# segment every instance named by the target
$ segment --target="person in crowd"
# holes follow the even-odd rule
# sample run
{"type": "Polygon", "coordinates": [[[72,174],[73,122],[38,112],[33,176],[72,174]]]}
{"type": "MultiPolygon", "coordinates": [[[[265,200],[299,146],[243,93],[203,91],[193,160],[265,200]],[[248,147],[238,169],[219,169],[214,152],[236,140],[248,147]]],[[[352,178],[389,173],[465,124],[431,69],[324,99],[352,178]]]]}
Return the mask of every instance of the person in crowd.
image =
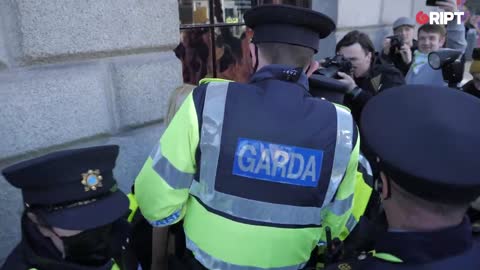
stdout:
{"type": "Polygon", "coordinates": [[[417,41],[414,37],[415,33],[415,21],[408,17],[401,17],[396,20],[393,24],[393,30],[394,36],[385,38],[384,43],[382,54],[382,60],[392,64],[406,76],[412,62],[414,51],[418,49],[417,41]]]}
{"type": "Polygon", "coordinates": [[[472,59],[473,50],[477,45],[477,40],[480,35],[480,28],[478,25],[480,17],[480,16],[474,13],[470,13],[465,21],[464,26],[465,24],[465,34],[467,42],[467,47],[465,52],[465,56],[467,61],[471,61],[472,59]]]}
{"type": "MultiPolygon", "coordinates": [[[[452,20],[447,24],[446,29],[443,25],[431,24],[423,24],[418,30],[418,49],[414,53],[412,64],[405,78],[407,84],[427,84],[441,86],[447,85],[443,77],[442,70],[434,70],[428,63],[428,54],[438,50],[446,45],[447,48],[459,50],[464,53],[467,45],[465,37],[465,26],[457,24],[457,20],[452,20]]],[[[437,5],[446,12],[454,12],[458,11],[456,0],[447,0],[445,1],[436,1],[437,5]]]]}
{"type": "Polygon", "coordinates": [[[348,89],[344,102],[352,111],[353,116],[358,123],[362,108],[369,98],[386,89],[405,84],[404,77],[399,70],[391,65],[382,63],[376,54],[374,46],[367,34],[356,30],[347,33],[336,45],[336,53],[343,56],[351,62],[353,67],[352,74],[347,74],[339,71],[340,82],[344,83],[348,89]]]}

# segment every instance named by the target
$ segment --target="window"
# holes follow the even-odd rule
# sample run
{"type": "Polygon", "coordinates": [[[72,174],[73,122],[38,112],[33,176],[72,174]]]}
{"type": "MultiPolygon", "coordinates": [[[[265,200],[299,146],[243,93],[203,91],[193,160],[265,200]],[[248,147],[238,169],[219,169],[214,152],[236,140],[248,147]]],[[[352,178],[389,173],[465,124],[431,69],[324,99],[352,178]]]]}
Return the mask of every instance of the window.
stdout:
{"type": "Polygon", "coordinates": [[[207,77],[223,78],[246,83],[251,73],[251,61],[248,45],[253,32],[244,25],[243,16],[247,10],[254,6],[266,4],[285,4],[311,8],[311,0],[179,0],[179,10],[181,39],[179,44],[175,49],[175,54],[182,62],[183,78],[185,83],[197,84],[200,79],[207,77]]]}

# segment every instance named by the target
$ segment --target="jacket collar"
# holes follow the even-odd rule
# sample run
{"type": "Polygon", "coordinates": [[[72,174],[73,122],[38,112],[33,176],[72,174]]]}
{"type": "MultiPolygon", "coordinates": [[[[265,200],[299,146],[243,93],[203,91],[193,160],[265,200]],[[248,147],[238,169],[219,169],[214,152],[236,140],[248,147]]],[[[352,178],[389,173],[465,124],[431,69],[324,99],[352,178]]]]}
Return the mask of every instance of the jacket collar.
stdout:
{"type": "Polygon", "coordinates": [[[298,85],[308,91],[309,88],[308,79],[306,75],[301,68],[293,68],[290,66],[273,64],[263,67],[254,74],[253,75],[250,80],[250,83],[254,83],[266,80],[278,80],[293,84],[298,85]],[[297,71],[299,76],[297,81],[290,81],[286,79],[286,71],[297,71]]]}
{"type": "Polygon", "coordinates": [[[473,241],[470,221],[465,217],[461,224],[456,226],[436,231],[428,232],[386,232],[379,236],[374,248],[378,252],[391,254],[401,259],[410,263],[426,263],[448,257],[463,253],[472,247],[473,241]]]}
{"type": "Polygon", "coordinates": [[[110,270],[114,264],[113,260],[102,266],[86,266],[70,263],[62,259],[60,252],[55,247],[49,239],[40,234],[40,233],[34,224],[27,219],[26,215],[22,215],[22,240],[20,244],[20,252],[22,253],[22,257],[30,267],[34,267],[40,270],[110,270]]]}

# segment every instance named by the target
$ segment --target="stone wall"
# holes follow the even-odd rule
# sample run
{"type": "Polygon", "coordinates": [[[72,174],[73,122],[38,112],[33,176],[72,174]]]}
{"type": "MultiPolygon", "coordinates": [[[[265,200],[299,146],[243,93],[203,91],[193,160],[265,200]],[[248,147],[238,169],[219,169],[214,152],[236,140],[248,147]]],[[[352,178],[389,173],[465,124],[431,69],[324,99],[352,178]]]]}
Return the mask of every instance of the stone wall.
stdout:
{"type": "MultiPolygon", "coordinates": [[[[127,191],[154,143],[160,135],[168,98],[171,91],[182,84],[181,65],[172,51],[179,41],[179,29],[178,6],[175,0],[0,0],[0,169],[20,160],[37,156],[52,150],[112,143],[119,144],[121,151],[115,173],[123,190],[127,191]]],[[[22,210],[21,194],[0,177],[0,265],[19,239],[19,217],[22,210]]]]}

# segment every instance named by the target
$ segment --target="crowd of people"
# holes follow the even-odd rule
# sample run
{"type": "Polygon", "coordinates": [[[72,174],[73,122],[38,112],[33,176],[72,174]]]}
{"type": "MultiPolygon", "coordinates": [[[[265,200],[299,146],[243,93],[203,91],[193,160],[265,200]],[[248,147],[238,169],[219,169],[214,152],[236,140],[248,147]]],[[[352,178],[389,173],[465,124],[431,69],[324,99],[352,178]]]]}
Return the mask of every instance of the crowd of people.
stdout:
{"type": "MultiPolygon", "coordinates": [[[[445,26],[424,24],[415,31],[415,22],[408,18],[400,18],[393,23],[393,36],[386,36],[383,49],[378,53],[368,35],[356,30],[349,32],[338,42],[335,51],[349,69],[336,71],[332,78],[343,86],[343,103],[338,104],[310,95],[309,76],[326,68],[327,61],[316,62],[313,57],[321,48],[318,42],[334,32],[337,27],[329,16],[308,9],[281,5],[264,5],[249,10],[245,15],[245,23],[252,31],[237,39],[227,32],[223,33],[216,60],[222,72],[239,77],[229,79],[204,78],[213,68],[203,65],[209,57],[207,32],[199,30],[186,35],[175,53],[182,59],[185,85],[175,91],[171,97],[166,121],[167,127],[147,158],[129,194],[121,192],[113,174],[119,147],[110,145],[60,151],[3,168],[2,174],[8,182],[22,191],[25,209],[22,216],[22,239],[3,265],[2,270],[46,270],[273,269],[467,269],[480,269],[480,244],[474,236],[479,228],[480,173],[476,159],[480,149],[480,126],[475,125],[480,109],[480,49],[472,49],[470,71],[473,79],[464,85],[449,80],[444,69],[454,62],[463,64],[468,52],[467,39],[475,24],[473,18],[464,26],[451,22],[445,26]],[[459,51],[461,55],[437,69],[429,62],[429,55],[444,48],[459,51]],[[203,43],[195,55],[187,48],[203,43]],[[229,63],[238,68],[248,62],[248,69],[234,71],[229,63]]],[[[444,11],[457,11],[456,0],[447,0],[438,4],[444,11]]]]}

